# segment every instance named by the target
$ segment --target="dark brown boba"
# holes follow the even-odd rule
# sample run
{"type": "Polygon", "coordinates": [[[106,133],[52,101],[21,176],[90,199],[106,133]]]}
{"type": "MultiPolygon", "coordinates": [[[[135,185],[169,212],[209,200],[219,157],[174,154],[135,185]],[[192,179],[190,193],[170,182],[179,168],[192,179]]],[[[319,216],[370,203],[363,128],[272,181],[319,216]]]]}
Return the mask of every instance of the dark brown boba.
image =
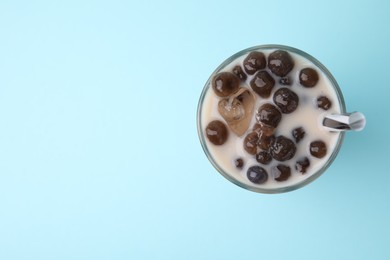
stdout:
{"type": "Polygon", "coordinates": [[[264,98],[268,98],[270,96],[272,89],[275,85],[275,81],[271,75],[266,71],[259,71],[253,78],[250,83],[250,85],[253,91],[257,93],[260,97],[264,98]]]}
{"type": "Polygon", "coordinates": [[[270,147],[275,140],[275,136],[274,135],[270,135],[270,136],[263,133],[260,133],[259,136],[258,147],[264,150],[269,150],[270,148],[270,147]]]}
{"type": "Polygon", "coordinates": [[[254,128],[253,126],[253,131],[258,132],[256,133],[262,134],[266,136],[270,136],[274,134],[275,130],[275,128],[271,126],[263,124],[264,123],[255,123],[254,128]]]}
{"type": "Polygon", "coordinates": [[[234,67],[232,71],[234,75],[235,74],[241,81],[245,81],[247,78],[247,76],[241,67],[241,66],[238,65],[234,67]]]}
{"type": "Polygon", "coordinates": [[[317,106],[320,108],[324,110],[328,110],[331,106],[331,102],[328,98],[324,96],[321,96],[317,98],[317,106]]]}
{"type": "Polygon", "coordinates": [[[292,79],[291,81],[290,77],[282,77],[281,79],[280,77],[279,83],[282,85],[290,86],[292,83],[292,79]]]}
{"type": "Polygon", "coordinates": [[[253,183],[257,184],[261,184],[265,183],[268,179],[268,175],[267,171],[263,168],[259,166],[251,166],[247,171],[247,178],[253,183]]]}
{"type": "Polygon", "coordinates": [[[240,83],[240,81],[238,77],[234,74],[230,72],[220,72],[213,78],[212,82],[212,86],[214,91],[217,96],[221,97],[225,97],[229,96],[237,91],[239,87],[240,83]]]}
{"type": "Polygon", "coordinates": [[[282,115],[278,108],[271,104],[268,103],[261,105],[256,114],[256,120],[259,122],[272,127],[276,128],[280,122],[281,121],[282,115]]]}
{"type": "Polygon", "coordinates": [[[269,164],[272,161],[272,157],[269,152],[265,151],[260,151],[260,152],[256,154],[256,161],[265,165],[269,164]]]}
{"type": "Polygon", "coordinates": [[[311,68],[305,68],[300,71],[299,76],[300,84],[305,87],[310,88],[314,87],[317,83],[319,79],[319,75],[318,75],[317,71],[311,68]]]}
{"type": "Polygon", "coordinates": [[[294,138],[296,143],[299,143],[300,140],[304,138],[305,134],[305,132],[303,128],[301,127],[299,127],[292,130],[292,135],[294,138]]]}
{"type": "Polygon", "coordinates": [[[310,165],[310,162],[308,158],[306,157],[305,157],[302,159],[297,161],[295,165],[295,169],[299,172],[303,174],[306,173],[307,169],[310,165]]]}
{"type": "Polygon", "coordinates": [[[280,77],[284,77],[285,76],[292,70],[294,66],[294,62],[292,58],[287,51],[278,50],[273,52],[268,56],[268,68],[276,75],[280,77]]]}
{"type": "Polygon", "coordinates": [[[206,135],[210,142],[216,145],[221,145],[225,143],[228,138],[228,130],[225,124],[222,122],[218,120],[216,120],[209,123],[206,128],[206,135]]]}
{"type": "Polygon", "coordinates": [[[242,158],[238,158],[234,160],[234,165],[237,167],[235,168],[242,169],[244,165],[244,162],[242,158]]]}
{"type": "Polygon", "coordinates": [[[262,130],[262,125],[258,123],[255,123],[252,129],[254,132],[260,133],[262,130]]]}
{"type": "Polygon", "coordinates": [[[273,167],[272,166],[271,173],[275,180],[279,182],[286,181],[291,175],[291,171],[290,167],[282,164],[278,164],[277,166],[273,167]]]}
{"type": "Polygon", "coordinates": [[[245,151],[249,152],[248,153],[253,155],[257,153],[257,149],[259,137],[257,133],[255,132],[250,132],[245,138],[243,143],[245,151]]]}
{"type": "Polygon", "coordinates": [[[262,134],[259,136],[259,140],[258,145],[261,149],[268,151],[271,147],[272,143],[275,142],[275,136],[273,135],[268,136],[264,134],[262,134]]]}
{"type": "Polygon", "coordinates": [[[326,145],[323,141],[319,140],[311,142],[310,147],[310,151],[311,155],[317,158],[322,158],[326,155],[327,151],[327,149],[326,145]]]}
{"type": "Polygon", "coordinates": [[[296,151],[296,147],[293,141],[292,140],[281,135],[281,136],[276,137],[275,141],[271,144],[270,148],[271,154],[274,159],[278,161],[285,161],[290,159],[294,157],[296,151]]]}
{"type": "Polygon", "coordinates": [[[250,53],[249,53],[247,57],[245,58],[243,62],[244,70],[245,70],[247,74],[252,75],[259,70],[264,69],[266,66],[266,60],[265,55],[261,52],[254,51],[250,53]]]}
{"type": "Polygon", "coordinates": [[[287,88],[279,88],[275,93],[273,97],[273,100],[275,104],[279,107],[282,112],[283,113],[287,114],[291,113],[297,109],[299,103],[299,99],[298,95],[294,92],[287,88]]]}

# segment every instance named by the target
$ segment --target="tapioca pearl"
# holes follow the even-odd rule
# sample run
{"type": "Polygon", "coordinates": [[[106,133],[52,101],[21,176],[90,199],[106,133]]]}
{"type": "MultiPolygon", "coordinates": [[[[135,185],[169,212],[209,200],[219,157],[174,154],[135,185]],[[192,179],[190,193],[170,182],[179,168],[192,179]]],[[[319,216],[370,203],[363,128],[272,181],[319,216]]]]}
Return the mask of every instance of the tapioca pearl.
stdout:
{"type": "Polygon", "coordinates": [[[290,77],[286,76],[288,77],[283,77],[279,79],[279,83],[282,85],[284,85],[288,86],[292,85],[292,81],[290,77]]]}
{"type": "Polygon", "coordinates": [[[264,134],[260,134],[259,136],[258,147],[264,150],[269,150],[272,144],[275,140],[275,136],[274,135],[268,136],[264,134]]]}
{"type": "Polygon", "coordinates": [[[292,130],[292,135],[295,140],[296,143],[299,143],[301,139],[303,139],[305,135],[305,129],[304,131],[303,127],[298,127],[292,130]]]}
{"type": "Polygon", "coordinates": [[[274,127],[260,123],[256,123],[253,128],[253,131],[257,132],[259,135],[261,134],[266,136],[270,136],[274,134],[275,130],[276,130],[275,127],[274,127]]]}
{"type": "Polygon", "coordinates": [[[321,96],[317,98],[317,107],[323,109],[323,110],[327,110],[331,107],[332,103],[331,102],[328,98],[324,96],[321,96]]]}
{"type": "Polygon", "coordinates": [[[261,184],[265,183],[268,179],[268,175],[267,171],[263,168],[259,166],[253,166],[247,169],[247,177],[250,182],[257,184],[261,184]]]}
{"type": "Polygon", "coordinates": [[[266,59],[264,53],[256,51],[252,51],[254,52],[249,53],[245,59],[244,58],[243,64],[244,70],[245,70],[247,74],[251,75],[255,74],[258,70],[264,69],[266,66],[266,59]]]}
{"type": "Polygon", "coordinates": [[[244,164],[244,160],[241,158],[237,158],[234,160],[234,164],[236,168],[241,169],[243,168],[244,164]]]}
{"type": "Polygon", "coordinates": [[[279,182],[286,181],[291,175],[291,170],[289,166],[281,164],[278,164],[278,165],[271,168],[271,173],[274,179],[279,182]]]}
{"type": "Polygon", "coordinates": [[[238,65],[234,67],[232,71],[234,75],[235,74],[241,81],[245,81],[247,79],[247,75],[246,74],[241,67],[241,66],[238,65]]]}
{"type": "Polygon", "coordinates": [[[265,165],[269,164],[272,160],[272,157],[270,153],[266,151],[263,150],[261,151],[260,152],[256,154],[256,161],[260,163],[265,165]]]}
{"type": "Polygon", "coordinates": [[[306,157],[303,158],[299,160],[295,163],[295,169],[299,172],[303,174],[305,174],[307,170],[307,169],[310,165],[310,160],[306,157]]]}
{"type": "Polygon", "coordinates": [[[317,83],[319,79],[319,75],[318,75],[317,71],[311,68],[305,68],[301,70],[299,74],[299,80],[301,85],[307,88],[311,88],[315,86],[317,83]]]}
{"type": "Polygon", "coordinates": [[[219,120],[215,120],[215,121],[210,122],[207,126],[205,131],[206,135],[210,142],[214,144],[215,145],[222,145],[226,142],[228,138],[229,132],[225,124],[219,120]]]}
{"type": "Polygon", "coordinates": [[[327,153],[327,149],[326,145],[323,141],[319,140],[318,140],[310,143],[310,154],[315,157],[318,158],[323,158],[326,154],[327,153]]]}
{"type": "Polygon", "coordinates": [[[276,137],[275,141],[271,144],[270,148],[271,154],[274,159],[278,161],[285,161],[289,160],[294,157],[296,151],[296,147],[293,141],[292,140],[281,135],[281,136],[276,137]]]}
{"type": "Polygon", "coordinates": [[[259,108],[256,114],[256,120],[260,123],[276,128],[280,122],[282,118],[282,115],[278,108],[272,104],[268,103],[266,103],[259,107],[259,108]]]}
{"type": "Polygon", "coordinates": [[[285,76],[293,69],[294,65],[294,61],[293,59],[287,51],[279,50],[272,52],[268,57],[268,68],[276,75],[280,77],[284,77],[285,76]]]}
{"type": "Polygon", "coordinates": [[[258,133],[254,132],[250,132],[244,139],[243,146],[245,151],[250,154],[253,155],[254,155],[257,153],[257,149],[258,145],[259,137],[258,133]]]}
{"type": "Polygon", "coordinates": [[[257,93],[260,97],[264,98],[268,98],[271,94],[271,92],[275,84],[275,81],[271,75],[266,71],[260,71],[255,74],[255,75],[251,81],[250,80],[250,85],[253,91],[257,93]]]}
{"type": "Polygon", "coordinates": [[[220,72],[213,78],[212,83],[212,87],[216,95],[220,97],[227,97],[236,92],[239,88],[240,83],[240,79],[234,74],[230,72],[220,72]]]}
{"type": "Polygon", "coordinates": [[[293,91],[287,88],[279,88],[274,94],[273,99],[274,103],[278,106],[282,113],[287,114],[294,112],[297,108],[299,104],[299,98],[297,94],[293,91]]]}

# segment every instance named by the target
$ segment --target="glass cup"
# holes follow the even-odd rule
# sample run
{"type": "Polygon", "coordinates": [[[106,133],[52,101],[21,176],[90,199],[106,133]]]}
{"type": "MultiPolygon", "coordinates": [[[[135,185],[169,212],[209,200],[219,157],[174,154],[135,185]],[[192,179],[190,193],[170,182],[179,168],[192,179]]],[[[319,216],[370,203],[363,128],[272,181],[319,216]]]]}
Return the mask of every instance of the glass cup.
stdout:
{"type": "MultiPolygon", "coordinates": [[[[341,147],[343,140],[346,131],[355,130],[359,131],[363,129],[365,125],[365,120],[364,115],[358,112],[350,113],[346,112],[345,104],[342,93],[336,81],[326,67],[313,57],[302,51],[288,46],[278,45],[260,45],[243,50],[233,55],[227,59],[213,72],[203,88],[198,105],[197,114],[197,123],[198,133],[202,147],[208,159],[220,174],[233,183],[243,188],[260,193],[280,193],[294,190],[304,186],[316,179],[329,167],[336,157],[341,147]],[[281,184],[273,182],[274,185],[260,185],[252,183],[245,178],[245,171],[240,173],[233,169],[231,165],[228,167],[224,167],[232,158],[224,160],[220,158],[222,153],[217,158],[210,150],[212,144],[205,138],[205,132],[206,124],[205,119],[208,115],[210,104],[205,104],[206,100],[212,91],[211,82],[216,74],[229,68],[236,64],[241,64],[244,57],[252,51],[264,52],[267,57],[270,52],[276,50],[281,50],[286,51],[294,57],[301,57],[308,62],[306,66],[312,67],[319,71],[321,75],[334,92],[336,99],[332,101],[339,110],[332,113],[322,110],[319,123],[324,128],[320,131],[332,132],[334,147],[327,151],[327,159],[321,162],[321,166],[309,175],[301,174],[293,172],[294,177],[294,181],[289,181],[281,184]]],[[[299,84],[297,76],[293,77],[293,84],[299,84]]],[[[275,86],[272,92],[273,93],[279,88],[284,86],[275,86]]],[[[209,118],[215,118],[217,112],[213,111],[214,115],[209,118]]],[[[256,113],[256,106],[253,112],[256,113]]],[[[244,163],[247,157],[244,157],[244,163]]],[[[290,168],[294,168],[292,164],[290,168]]],[[[292,86],[285,86],[288,88],[292,86]]]]}

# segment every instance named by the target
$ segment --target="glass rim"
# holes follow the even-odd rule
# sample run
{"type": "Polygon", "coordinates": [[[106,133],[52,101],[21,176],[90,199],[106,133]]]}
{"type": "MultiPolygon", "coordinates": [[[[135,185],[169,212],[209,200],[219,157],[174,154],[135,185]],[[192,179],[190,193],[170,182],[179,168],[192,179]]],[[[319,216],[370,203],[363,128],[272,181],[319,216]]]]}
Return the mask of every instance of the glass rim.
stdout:
{"type": "Polygon", "coordinates": [[[309,177],[297,183],[286,187],[272,188],[268,189],[266,188],[250,186],[240,181],[224,171],[214,159],[209,152],[203,132],[201,121],[202,110],[205,97],[210,85],[212,78],[223,68],[234,60],[252,51],[259,50],[279,49],[288,51],[300,55],[309,60],[325,74],[331,83],[337,95],[341,113],[346,113],[345,102],[340,88],[336,80],[327,68],[315,58],[309,54],[296,48],[284,45],[274,44],[267,44],[265,45],[258,45],[244,49],[234,54],[225,60],[215,69],[206,82],[199,99],[197,110],[197,131],[204,153],[215,169],[224,177],[231,182],[245,189],[260,193],[270,194],[281,193],[292,191],[307,185],[322,175],[334,161],[338,154],[343,142],[345,133],[344,132],[340,132],[335,148],[326,163],[316,172],[309,177]]]}

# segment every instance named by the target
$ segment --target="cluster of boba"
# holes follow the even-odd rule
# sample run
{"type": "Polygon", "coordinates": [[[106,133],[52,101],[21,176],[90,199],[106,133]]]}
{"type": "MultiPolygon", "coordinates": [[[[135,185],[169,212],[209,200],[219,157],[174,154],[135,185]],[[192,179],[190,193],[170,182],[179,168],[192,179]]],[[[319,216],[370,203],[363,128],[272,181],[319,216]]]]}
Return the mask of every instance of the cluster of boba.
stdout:
{"type": "MultiPolygon", "coordinates": [[[[294,66],[294,60],[287,51],[277,50],[267,55],[258,51],[253,51],[248,54],[242,63],[237,65],[230,71],[226,71],[216,74],[211,83],[215,95],[219,97],[218,110],[224,121],[216,120],[209,122],[205,130],[205,135],[213,145],[224,145],[231,133],[243,137],[243,147],[249,156],[254,156],[258,164],[250,166],[247,170],[246,175],[249,181],[256,184],[264,184],[270,177],[279,183],[288,180],[291,175],[291,168],[285,163],[294,160],[298,144],[305,136],[305,130],[302,126],[292,129],[290,136],[278,135],[277,129],[283,116],[294,113],[299,105],[299,96],[288,87],[292,84],[291,72],[294,66]],[[255,104],[256,96],[268,100],[256,109],[255,104]],[[268,171],[262,166],[270,164],[274,159],[278,163],[268,171]],[[249,83],[250,89],[243,84],[250,74],[252,78],[249,83]],[[271,95],[275,86],[275,82],[279,82],[280,87],[271,95]],[[255,116],[255,124],[251,126],[253,116],[255,116]]],[[[305,174],[310,166],[310,157],[323,158],[327,153],[326,143],[321,140],[312,140],[310,143],[308,156],[295,160],[293,164],[297,172],[305,174]]],[[[299,71],[299,85],[304,88],[312,88],[316,86],[319,80],[319,76],[316,70],[312,68],[304,68],[299,71]]],[[[332,104],[327,96],[318,96],[315,103],[319,109],[328,110],[332,104]]],[[[245,162],[244,158],[236,158],[233,163],[239,169],[244,168],[245,162]]]]}

